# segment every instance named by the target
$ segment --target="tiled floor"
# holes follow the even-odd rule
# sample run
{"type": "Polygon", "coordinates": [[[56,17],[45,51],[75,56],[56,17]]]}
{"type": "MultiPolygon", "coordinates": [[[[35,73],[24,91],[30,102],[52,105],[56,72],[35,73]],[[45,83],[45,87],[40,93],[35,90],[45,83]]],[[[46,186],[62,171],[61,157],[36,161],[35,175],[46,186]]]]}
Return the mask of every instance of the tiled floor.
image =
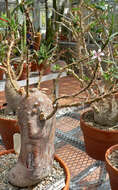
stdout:
{"type": "MultiPolygon", "coordinates": [[[[61,116],[62,117],[57,117],[56,131],[55,146],[56,152],[66,163],[70,170],[71,175],[70,190],[110,190],[108,178],[103,162],[97,161],[91,158],[86,154],[85,150],[83,137],[82,132],[80,129],[80,125],[79,121],[80,115],[81,110],[77,111],[73,111],[61,116]],[[106,181],[107,178],[107,183],[106,181]]],[[[78,91],[79,89],[78,81],[69,76],[60,79],[60,83],[59,94],[60,96],[63,95],[67,94],[68,95],[78,91]]],[[[52,81],[47,81],[49,82],[45,82],[41,83],[41,89],[45,90],[45,92],[50,96],[48,97],[52,97],[51,93],[53,88],[52,81]]],[[[67,99],[60,100],[60,104],[64,104],[70,102],[75,102],[79,99],[77,98],[71,98],[67,99]]],[[[5,99],[4,92],[0,92],[0,105],[2,105],[5,101],[5,99]]],[[[2,150],[3,146],[0,146],[0,150],[2,150]]]]}

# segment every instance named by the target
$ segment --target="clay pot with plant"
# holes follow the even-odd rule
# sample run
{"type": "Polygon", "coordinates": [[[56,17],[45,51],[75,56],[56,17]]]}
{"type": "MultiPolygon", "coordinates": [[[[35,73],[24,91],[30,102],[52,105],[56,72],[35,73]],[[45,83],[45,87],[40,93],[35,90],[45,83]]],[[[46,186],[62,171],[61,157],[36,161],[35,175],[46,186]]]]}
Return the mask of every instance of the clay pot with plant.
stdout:
{"type": "Polygon", "coordinates": [[[117,84],[117,74],[118,70],[117,63],[117,58],[116,54],[117,52],[116,47],[114,42],[114,38],[118,33],[112,33],[111,31],[112,23],[108,19],[111,13],[112,17],[114,12],[109,12],[109,4],[105,2],[104,9],[100,2],[92,4],[83,0],[79,3],[77,8],[72,10],[72,14],[67,20],[63,16],[63,22],[67,27],[71,29],[72,35],[76,42],[76,50],[70,49],[73,57],[73,62],[61,69],[71,73],[78,81],[78,85],[80,86],[80,91],[71,95],[62,97],[66,98],[73,97],[79,97],[79,101],[67,106],[72,106],[85,105],[89,106],[89,111],[86,110],[85,113],[81,114],[80,121],[80,126],[83,132],[86,151],[88,155],[95,159],[101,160],[105,160],[105,153],[108,148],[113,145],[118,143],[118,98],[117,93],[118,89],[117,84]],[[91,47],[95,49],[88,48],[91,44],[87,44],[87,35],[92,43],[91,47]],[[72,66],[75,66],[76,69],[72,70],[72,66]],[[78,72],[75,72],[77,68],[78,72]]]}
{"type": "Polygon", "coordinates": [[[50,65],[50,61],[48,60],[50,60],[52,55],[52,51],[50,45],[47,47],[45,43],[42,42],[40,46],[40,48],[37,52],[36,50],[36,56],[38,64],[37,67],[39,71],[39,73],[42,72],[43,74],[44,75],[49,74],[51,71],[50,65]]]}
{"type": "Polygon", "coordinates": [[[106,169],[109,175],[110,182],[111,188],[111,190],[116,190],[118,186],[118,180],[117,182],[118,174],[118,144],[115,145],[110,147],[106,152],[105,157],[106,169]]]}
{"type": "MultiPolygon", "coordinates": [[[[17,78],[16,74],[12,68],[11,63],[11,57],[13,56],[12,52],[13,48],[17,45],[17,38],[14,31],[9,32],[10,38],[8,38],[7,49],[5,53],[4,61],[2,63],[2,68],[6,73],[5,96],[6,94],[7,106],[5,112],[9,113],[12,112],[16,115],[19,128],[20,136],[19,136],[21,144],[19,150],[20,152],[17,158],[16,164],[12,167],[8,173],[7,181],[14,186],[23,187],[29,187],[38,184],[44,178],[51,174],[53,168],[54,158],[57,160],[64,169],[64,178],[66,182],[64,183],[62,188],[65,190],[69,190],[69,186],[70,176],[69,171],[66,166],[62,166],[64,162],[55,156],[54,144],[55,134],[55,121],[56,123],[55,113],[57,109],[57,102],[53,105],[51,100],[49,99],[47,95],[43,93],[40,89],[36,88],[30,89],[29,84],[29,59],[28,52],[29,54],[28,48],[26,45],[26,40],[25,41],[25,45],[24,50],[22,55],[26,58],[27,66],[27,72],[26,89],[20,87],[17,82],[17,78]]],[[[26,34],[26,30],[22,32],[25,33],[23,40],[26,39],[26,34]]],[[[26,29],[26,24],[24,24],[26,20],[24,20],[23,29],[26,29]]],[[[7,151],[4,153],[10,153],[10,150],[7,151]]],[[[24,11],[25,12],[26,5],[25,3],[24,11]]],[[[17,144],[18,143],[18,139],[16,139],[17,144]]],[[[14,142],[14,148],[15,146],[15,140],[14,142]]],[[[8,190],[9,188],[9,183],[8,183],[8,190]]],[[[22,7],[23,5],[21,1],[22,7]]]]}
{"type": "Polygon", "coordinates": [[[3,80],[4,71],[2,70],[0,70],[0,80],[3,80]]]}
{"type": "MultiPolygon", "coordinates": [[[[36,88],[34,89],[29,89],[28,78],[27,83],[26,91],[22,91],[16,84],[16,80],[14,82],[12,70],[9,61],[13,46],[13,38],[9,47],[7,63],[5,69],[7,73],[6,89],[7,95],[8,105],[12,110],[16,112],[17,117],[21,136],[21,146],[19,155],[18,160],[16,164],[9,172],[8,176],[8,180],[13,186],[24,187],[29,187],[37,184],[44,178],[49,175],[52,171],[53,164],[54,160],[54,152],[55,126],[55,113],[57,106],[52,104],[51,100],[47,97],[48,96],[36,88]],[[11,103],[11,98],[15,103],[13,106],[11,103]],[[12,90],[12,98],[11,95],[11,88],[12,90]],[[11,86],[10,91],[8,90],[11,86]]],[[[69,182],[70,176],[69,172],[65,169],[68,167],[64,167],[64,171],[67,171],[67,176],[66,183],[65,187],[63,186],[65,190],[69,189],[69,182]]],[[[63,162],[55,156],[56,160],[62,164],[63,162]]]]}
{"type": "Polygon", "coordinates": [[[0,133],[4,144],[6,149],[10,149],[13,148],[13,135],[16,133],[20,133],[16,115],[17,109],[17,108],[21,99],[21,94],[23,93],[23,89],[20,87],[17,81],[17,77],[10,63],[10,60],[11,52],[13,48],[14,44],[14,40],[12,38],[12,42],[10,44],[7,52],[2,66],[1,67],[1,68],[4,72],[6,77],[5,88],[5,95],[6,101],[5,106],[1,107],[0,111],[1,115],[0,120],[0,133]],[[17,93],[18,90],[21,93],[17,93]],[[17,91],[15,89],[16,87],[17,91]]]}
{"type": "MultiPolygon", "coordinates": [[[[6,97],[5,107],[0,109],[1,114],[0,121],[0,133],[2,137],[3,142],[7,150],[13,148],[13,137],[14,133],[16,133],[20,132],[18,124],[16,115],[17,109],[17,107],[20,101],[21,95],[23,92],[23,90],[19,85],[17,81],[20,77],[22,73],[24,65],[24,63],[26,59],[24,58],[23,60],[23,56],[26,51],[26,25],[25,18],[22,25],[18,25],[18,24],[13,14],[13,17],[11,12],[11,17],[6,19],[3,19],[0,23],[0,25],[2,21],[4,25],[4,27],[8,27],[9,29],[6,36],[5,30],[3,34],[3,39],[0,44],[0,60],[1,64],[0,69],[4,72],[6,77],[5,86],[5,99],[6,97]],[[13,69],[13,65],[12,64],[14,60],[20,60],[20,64],[18,64],[17,70],[13,69]],[[19,37],[21,33],[21,35],[22,40],[20,41],[19,37]],[[18,53],[18,57],[16,57],[16,52],[18,53]],[[18,90],[20,93],[17,93],[18,90]],[[19,42],[20,44],[20,46],[19,47],[19,42]],[[20,48],[21,45],[21,51],[20,48]]],[[[25,68],[27,68],[27,66],[25,63],[25,68]]],[[[27,75],[27,74],[28,73],[24,74],[27,75]]],[[[29,70],[29,65],[28,68],[29,70]]]]}

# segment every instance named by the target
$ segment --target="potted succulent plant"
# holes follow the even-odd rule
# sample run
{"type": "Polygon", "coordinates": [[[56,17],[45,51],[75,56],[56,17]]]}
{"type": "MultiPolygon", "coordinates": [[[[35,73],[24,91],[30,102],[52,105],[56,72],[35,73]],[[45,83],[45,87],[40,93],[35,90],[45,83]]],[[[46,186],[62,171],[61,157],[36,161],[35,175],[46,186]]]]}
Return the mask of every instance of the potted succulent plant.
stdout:
{"type": "Polygon", "coordinates": [[[48,46],[43,42],[41,42],[40,49],[36,52],[38,64],[37,66],[40,74],[40,71],[43,71],[43,75],[48,74],[51,72],[50,66],[49,63],[49,57],[51,57],[51,53],[52,53],[50,49],[50,46],[46,47],[48,46]]]}
{"type": "MultiPolygon", "coordinates": [[[[100,33],[101,37],[99,40],[101,40],[104,45],[101,45],[101,49],[100,47],[96,52],[94,49],[91,59],[89,59],[90,65],[94,59],[94,64],[96,61],[96,70],[93,75],[93,83],[88,91],[89,94],[88,101],[90,97],[90,99],[91,109],[82,114],[80,120],[80,125],[83,132],[86,149],[87,153],[92,157],[99,160],[104,160],[105,158],[105,153],[108,148],[113,145],[118,143],[118,130],[117,126],[118,120],[118,108],[117,103],[118,105],[117,88],[117,62],[116,47],[113,41],[111,43],[111,38],[115,36],[116,33],[116,37],[117,35],[117,31],[115,34],[110,33],[110,26],[107,22],[107,18],[106,16],[104,22],[108,24],[105,25],[105,31],[103,28],[100,33]],[[106,30],[109,31],[108,39],[107,40],[105,44],[104,38],[104,34],[106,30]],[[111,52],[110,53],[110,49],[111,45],[113,48],[111,52]],[[103,48],[105,50],[102,52],[103,48]]],[[[92,78],[89,73],[86,73],[86,80],[88,80],[92,78]]],[[[105,12],[104,12],[102,7],[101,13],[102,11],[107,16],[108,15],[107,8],[105,12]]],[[[97,11],[97,15],[98,13],[100,11],[97,11]]],[[[90,71],[87,67],[88,71],[86,72],[90,71]]],[[[105,7],[105,3],[104,1],[104,5],[105,7]]],[[[97,5],[100,6],[100,4],[97,5]]]]}
{"type": "MultiPolygon", "coordinates": [[[[7,106],[16,112],[21,136],[21,147],[19,156],[18,161],[14,167],[10,170],[8,180],[12,185],[20,187],[27,187],[38,184],[41,180],[50,174],[52,170],[54,158],[54,148],[55,126],[55,116],[53,115],[55,108],[54,109],[50,99],[38,89],[29,89],[27,85],[26,92],[19,89],[11,77],[11,71],[10,66],[8,61],[6,69],[8,77],[7,78],[8,82],[6,82],[7,85],[6,92],[10,84],[15,93],[12,99],[16,104],[11,104],[11,96],[7,97],[8,102],[7,106]]],[[[64,166],[64,170],[66,177],[66,184],[63,186],[65,190],[70,188],[68,183],[70,176],[66,166],[64,166]]],[[[54,159],[62,165],[63,165],[63,161],[61,161],[56,155],[54,159]]],[[[11,49],[9,47],[9,52],[11,49]]],[[[11,94],[11,89],[10,92],[11,94]]]]}
{"type": "Polygon", "coordinates": [[[70,50],[73,56],[73,62],[64,67],[60,72],[64,70],[64,69],[72,73],[75,78],[77,79],[80,86],[80,91],[71,95],[67,96],[59,97],[57,101],[62,98],[79,97],[79,102],[67,106],[88,105],[90,109],[81,115],[80,121],[80,125],[83,132],[86,150],[87,153],[92,157],[99,160],[105,160],[105,152],[110,146],[118,143],[118,130],[117,126],[118,122],[118,114],[117,77],[118,68],[117,63],[117,47],[114,42],[117,38],[118,33],[113,31],[113,23],[111,18],[110,23],[108,19],[109,18],[113,17],[112,6],[105,1],[92,3],[90,1],[86,1],[82,0],[78,5],[78,8],[72,8],[72,13],[67,20],[64,16],[62,24],[67,26],[70,30],[76,42],[76,51],[70,50]]]}
{"type": "MultiPolygon", "coordinates": [[[[5,94],[6,94],[7,106],[5,113],[13,112],[17,117],[18,127],[18,131],[14,131],[11,135],[13,138],[13,134],[20,131],[21,145],[20,152],[17,158],[16,162],[7,174],[8,176],[7,181],[8,187],[4,186],[9,189],[9,185],[21,187],[29,187],[33,185],[36,185],[41,182],[41,180],[50,175],[53,169],[54,159],[58,162],[63,169],[64,173],[64,182],[62,187],[61,181],[59,179],[61,189],[68,190],[69,186],[70,176],[69,171],[65,165],[62,160],[55,155],[54,145],[55,131],[55,112],[57,109],[57,104],[53,105],[51,100],[49,99],[47,95],[42,92],[38,88],[30,89],[29,86],[29,54],[28,47],[26,43],[26,25],[25,21],[30,18],[27,16],[26,5],[22,2],[18,4],[23,8],[24,17],[23,30],[23,42],[24,48],[23,46],[21,57],[26,59],[27,67],[27,82],[26,89],[20,87],[17,82],[17,76],[12,67],[11,62],[13,55],[12,49],[17,45],[17,31],[18,30],[14,31],[14,27],[9,29],[9,38],[7,39],[7,43],[5,51],[5,55],[2,61],[2,66],[1,68],[5,71],[6,75],[5,94]]],[[[5,155],[10,153],[14,153],[14,149],[8,150],[0,154],[0,159],[2,159],[2,155],[5,155]]],[[[28,9],[29,7],[29,0],[28,2],[28,9]]],[[[3,178],[2,180],[1,184],[3,182],[3,178]]],[[[55,189],[55,187],[52,188],[55,189]]]]}
{"type": "Polygon", "coordinates": [[[110,182],[111,188],[112,190],[116,190],[118,186],[118,180],[117,182],[118,174],[118,144],[113,146],[112,146],[106,151],[105,158],[106,168],[109,175],[110,182]]]}
{"type": "Polygon", "coordinates": [[[0,70],[0,80],[3,80],[4,71],[2,70],[0,70]]]}

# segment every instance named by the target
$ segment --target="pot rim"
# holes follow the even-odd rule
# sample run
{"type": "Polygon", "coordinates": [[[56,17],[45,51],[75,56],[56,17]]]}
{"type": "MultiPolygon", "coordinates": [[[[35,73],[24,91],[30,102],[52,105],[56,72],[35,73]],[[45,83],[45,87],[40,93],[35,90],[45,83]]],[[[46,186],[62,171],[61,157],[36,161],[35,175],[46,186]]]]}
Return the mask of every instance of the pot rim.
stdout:
{"type": "MultiPolygon", "coordinates": [[[[16,119],[8,118],[4,118],[0,117],[0,120],[9,121],[11,121],[17,123],[19,121],[16,119]]],[[[4,107],[5,106],[0,106],[0,110],[2,110],[4,107]]]]}
{"type": "MultiPolygon", "coordinates": [[[[118,130],[113,130],[107,131],[103,129],[99,129],[94,127],[91,126],[93,125],[87,124],[86,126],[94,131],[97,131],[100,132],[102,131],[107,134],[111,133],[109,134],[114,133],[112,134],[117,133],[118,133],[118,130]]],[[[83,112],[80,116],[80,124],[82,122],[86,123],[83,118],[86,113],[94,110],[90,109],[88,110],[83,112]]]]}
{"type": "Polygon", "coordinates": [[[0,151],[0,156],[1,156],[5,154],[15,153],[15,150],[14,149],[10,149],[8,150],[4,150],[0,151]]]}
{"type": "Polygon", "coordinates": [[[108,154],[109,156],[112,152],[114,150],[118,149],[118,144],[117,144],[115,145],[114,145],[107,149],[106,153],[105,154],[105,159],[108,165],[110,165],[110,167],[114,169],[117,173],[118,171],[118,169],[112,165],[108,158],[108,154]]]}
{"type": "Polygon", "coordinates": [[[58,162],[59,160],[60,165],[62,166],[65,172],[66,176],[66,180],[65,187],[64,186],[63,190],[67,190],[69,187],[70,177],[70,173],[69,169],[63,160],[56,154],[54,154],[54,160],[55,158],[58,162]]]}

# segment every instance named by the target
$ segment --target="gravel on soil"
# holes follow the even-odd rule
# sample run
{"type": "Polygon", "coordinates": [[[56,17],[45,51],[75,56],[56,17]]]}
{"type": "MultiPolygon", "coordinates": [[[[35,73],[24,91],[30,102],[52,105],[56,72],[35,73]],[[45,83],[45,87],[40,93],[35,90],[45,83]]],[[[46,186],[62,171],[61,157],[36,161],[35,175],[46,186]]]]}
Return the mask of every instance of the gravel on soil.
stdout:
{"type": "MultiPolygon", "coordinates": [[[[40,181],[40,183],[35,186],[23,188],[12,186],[8,181],[8,173],[11,168],[17,163],[18,155],[12,153],[7,155],[7,154],[0,156],[0,190],[50,190],[48,189],[54,190],[52,189],[57,190],[51,187],[54,185],[52,184],[61,183],[61,185],[65,183],[65,175],[64,170],[56,160],[54,160],[52,171],[52,173],[48,174],[50,175],[40,181]]],[[[60,190],[59,187],[58,190],[60,190]]]]}

